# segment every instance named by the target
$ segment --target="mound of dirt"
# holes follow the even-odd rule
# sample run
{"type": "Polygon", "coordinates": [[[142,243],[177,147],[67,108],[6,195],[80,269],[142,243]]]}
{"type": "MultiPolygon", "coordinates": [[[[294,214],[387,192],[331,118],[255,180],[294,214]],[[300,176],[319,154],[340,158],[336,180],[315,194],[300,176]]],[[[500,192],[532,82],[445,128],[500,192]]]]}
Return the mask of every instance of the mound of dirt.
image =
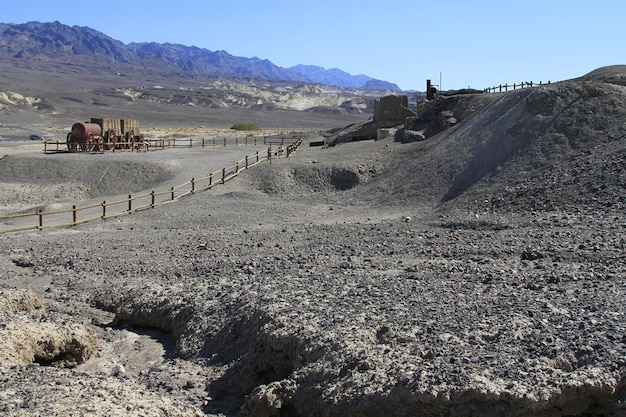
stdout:
{"type": "MultiPolygon", "coordinates": [[[[462,101],[452,97],[439,99],[453,102],[445,110],[464,121],[421,142],[405,143],[385,141],[369,141],[326,148],[309,149],[282,164],[262,167],[255,171],[256,175],[245,178],[251,188],[271,194],[280,193],[281,197],[315,198],[341,205],[407,206],[426,210],[441,209],[457,210],[469,207],[478,212],[510,212],[576,210],[582,207],[617,215],[624,212],[626,181],[625,159],[626,93],[623,86],[600,82],[567,82],[502,94],[465,96],[462,101]],[[350,146],[350,158],[346,158],[345,146],[350,146]]],[[[396,135],[402,141],[402,132],[396,135]]]]}
{"type": "Polygon", "coordinates": [[[22,154],[7,155],[0,160],[0,177],[4,179],[0,187],[0,202],[3,212],[9,213],[42,208],[54,202],[70,201],[75,202],[97,197],[109,196],[140,191],[161,184],[175,176],[172,167],[162,163],[148,162],[139,160],[136,155],[128,155],[120,160],[95,160],[84,155],[38,155],[26,156],[22,154]]]}
{"type": "MultiPolygon", "coordinates": [[[[453,97],[439,99],[453,102],[446,110],[463,122],[423,141],[400,145],[384,142],[353,145],[348,160],[342,150],[326,149],[321,156],[308,165],[290,166],[271,170],[265,181],[269,186],[259,185],[262,190],[277,186],[282,194],[303,189],[308,191],[353,189],[352,186],[333,185],[333,173],[352,172],[351,184],[361,184],[359,188],[353,190],[360,200],[373,204],[414,205],[418,202],[427,208],[446,207],[453,209],[470,205],[480,211],[572,210],[580,206],[615,214],[624,211],[626,181],[624,151],[626,132],[626,92],[622,86],[600,82],[566,82],[501,94],[467,96],[462,101],[453,97]],[[472,113],[471,108],[483,110],[472,113]],[[300,170],[307,175],[297,175],[300,170]]],[[[252,180],[259,183],[262,176],[252,180]]]]}
{"type": "Polygon", "coordinates": [[[626,201],[622,193],[626,187],[625,160],[626,93],[624,87],[606,83],[585,82],[581,83],[566,83],[538,88],[504,96],[483,111],[458,133],[451,138],[470,151],[453,178],[441,201],[448,202],[464,194],[465,205],[469,197],[474,201],[484,200],[478,206],[484,210],[506,211],[528,211],[532,210],[571,211],[581,207],[610,214],[623,213],[626,201]]]}
{"type": "Polygon", "coordinates": [[[613,65],[599,68],[577,79],[579,80],[586,81],[598,81],[611,83],[621,85],[626,85],[626,65],[613,65]]]}

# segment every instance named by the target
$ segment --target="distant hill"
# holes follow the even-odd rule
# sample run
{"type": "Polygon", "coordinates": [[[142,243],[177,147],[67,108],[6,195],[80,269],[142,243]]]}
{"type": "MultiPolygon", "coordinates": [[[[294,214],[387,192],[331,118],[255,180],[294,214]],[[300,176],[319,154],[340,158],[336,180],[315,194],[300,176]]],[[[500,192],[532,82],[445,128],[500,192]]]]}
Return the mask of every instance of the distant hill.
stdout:
{"type": "Polygon", "coordinates": [[[328,85],[332,85],[351,88],[379,89],[384,90],[400,91],[400,88],[395,84],[385,81],[377,80],[365,75],[352,75],[346,72],[336,68],[328,69],[319,66],[311,65],[297,65],[287,69],[298,73],[305,77],[308,81],[328,85]]]}
{"type": "Polygon", "coordinates": [[[232,55],[225,51],[212,51],[198,47],[167,43],[161,44],[153,42],[125,44],[89,27],[69,26],[56,21],[49,23],[31,22],[23,24],[0,24],[0,58],[63,60],[73,56],[96,56],[116,62],[135,64],[171,70],[202,73],[223,76],[261,78],[270,80],[311,82],[332,86],[384,90],[400,91],[397,85],[363,75],[352,75],[339,69],[327,70],[319,66],[299,65],[289,68],[282,68],[265,59],[238,57],[232,55]]]}

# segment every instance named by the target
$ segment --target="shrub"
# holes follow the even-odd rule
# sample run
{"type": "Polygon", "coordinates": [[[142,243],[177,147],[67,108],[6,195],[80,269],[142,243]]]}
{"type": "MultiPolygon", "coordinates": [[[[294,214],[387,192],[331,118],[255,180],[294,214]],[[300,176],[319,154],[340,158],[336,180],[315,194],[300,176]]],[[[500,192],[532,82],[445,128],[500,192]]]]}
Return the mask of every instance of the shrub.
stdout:
{"type": "Polygon", "coordinates": [[[248,131],[257,130],[261,130],[256,124],[249,122],[240,122],[233,124],[230,129],[237,130],[248,131]]]}

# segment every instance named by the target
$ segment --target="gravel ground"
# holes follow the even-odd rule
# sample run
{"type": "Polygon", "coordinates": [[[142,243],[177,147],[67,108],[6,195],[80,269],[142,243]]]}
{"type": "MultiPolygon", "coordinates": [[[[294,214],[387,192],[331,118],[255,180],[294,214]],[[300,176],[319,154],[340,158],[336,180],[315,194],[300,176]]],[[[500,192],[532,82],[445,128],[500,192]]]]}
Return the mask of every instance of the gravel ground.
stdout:
{"type": "MultiPolygon", "coordinates": [[[[268,416],[626,416],[626,306],[626,174],[626,91],[622,85],[576,81],[474,99],[464,96],[452,109],[459,121],[457,125],[422,142],[402,143],[391,138],[320,148],[306,146],[287,159],[255,167],[225,185],[172,204],[123,217],[57,230],[0,235],[0,409],[5,415],[268,416]]],[[[169,179],[187,176],[198,167],[192,163],[177,165],[169,179]]]]}

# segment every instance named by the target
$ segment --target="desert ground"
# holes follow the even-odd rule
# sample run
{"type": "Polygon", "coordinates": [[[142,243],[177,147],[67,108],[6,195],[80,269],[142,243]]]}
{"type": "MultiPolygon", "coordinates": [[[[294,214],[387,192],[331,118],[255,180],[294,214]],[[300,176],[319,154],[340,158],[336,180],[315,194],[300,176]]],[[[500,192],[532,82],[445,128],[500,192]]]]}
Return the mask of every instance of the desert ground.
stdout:
{"type": "MultiPolygon", "coordinates": [[[[624,66],[616,66],[580,79],[503,93],[441,97],[425,111],[415,128],[431,132],[443,109],[456,123],[422,141],[406,142],[401,125],[394,137],[322,147],[308,145],[333,135],[308,132],[300,150],[289,158],[261,164],[221,186],[157,208],[68,228],[0,234],[0,411],[7,416],[127,415],[132,416],[499,416],[626,416],[626,86],[610,81],[623,78],[624,66]]],[[[1,204],[22,210],[68,201],[87,201],[133,190],[139,191],[197,176],[209,164],[229,164],[240,157],[234,150],[176,149],[147,153],[41,155],[41,143],[0,141],[1,204]],[[150,172],[125,178],[124,189],[87,179],[105,160],[121,172],[150,172]],[[72,182],[62,173],[72,170],[72,182]]]]}

